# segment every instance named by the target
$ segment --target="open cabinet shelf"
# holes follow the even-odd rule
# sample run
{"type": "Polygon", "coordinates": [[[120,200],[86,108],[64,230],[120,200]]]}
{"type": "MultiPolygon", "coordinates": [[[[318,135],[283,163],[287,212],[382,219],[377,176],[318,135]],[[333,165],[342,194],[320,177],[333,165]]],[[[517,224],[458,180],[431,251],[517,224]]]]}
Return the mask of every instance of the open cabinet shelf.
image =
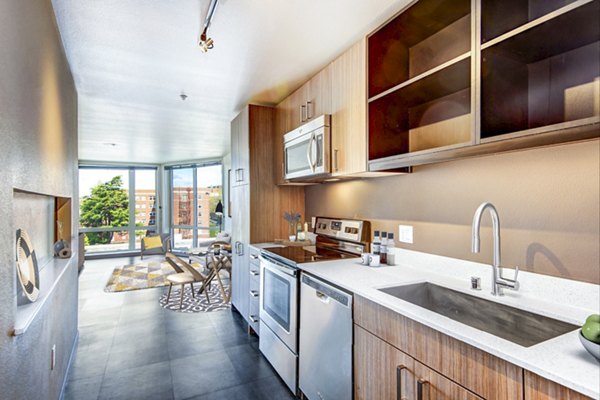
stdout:
{"type": "Polygon", "coordinates": [[[466,58],[422,79],[369,103],[369,159],[375,159],[438,147],[471,142],[470,117],[470,85],[471,79],[470,69],[471,59],[466,58]]]}
{"type": "Polygon", "coordinates": [[[598,116],[599,112],[600,80],[600,24],[598,20],[600,9],[598,1],[593,1],[482,50],[481,109],[481,140],[500,135],[598,116]]]}
{"type": "Polygon", "coordinates": [[[390,21],[379,30],[371,35],[368,40],[368,63],[369,71],[368,96],[371,98],[453,59],[471,50],[471,19],[470,0],[429,0],[417,2],[390,21]]]}

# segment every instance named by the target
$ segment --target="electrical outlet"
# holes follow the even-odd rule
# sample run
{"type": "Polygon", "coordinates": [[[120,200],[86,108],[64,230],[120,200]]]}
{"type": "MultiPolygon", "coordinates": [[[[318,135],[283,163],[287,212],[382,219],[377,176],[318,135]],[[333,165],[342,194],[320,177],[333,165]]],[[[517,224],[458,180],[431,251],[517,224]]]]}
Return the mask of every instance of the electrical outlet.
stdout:
{"type": "Polygon", "coordinates": [[[413,226],[405,225],[399,225],[399,241],[403,243],[407,243],[412,244],[413,242],[413,226]]]}
{"type": "Polygon", "coordinates": [[[56,362],[56,347],[55,343],[52,347],[51,352],[51,363],[50,368],[51,366],[51,370],[54,370],[56,362]]]}

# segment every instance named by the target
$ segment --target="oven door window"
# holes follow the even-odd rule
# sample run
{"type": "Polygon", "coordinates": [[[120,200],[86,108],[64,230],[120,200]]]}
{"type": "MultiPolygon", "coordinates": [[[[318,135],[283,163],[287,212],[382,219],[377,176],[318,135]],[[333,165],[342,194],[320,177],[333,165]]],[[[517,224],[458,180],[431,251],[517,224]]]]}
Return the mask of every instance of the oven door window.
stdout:
{"type": "Polygon", "coordinates": [[[301,141],[292,145],[287,145],[285,149],[286,165],[286,174],[291,174],[304,171],[310,168],[307,155],[310,142],[310,137],[308,137],[307,140],[301,141]]]}
{"type": "Polygon", "coordinates": [[[269,270],[265,268],[264,272],[263,303],[263,309],[272,318],[284,329],[289,332],[290,328],[290,304],[291,286],[290,282],[269,270]]]}

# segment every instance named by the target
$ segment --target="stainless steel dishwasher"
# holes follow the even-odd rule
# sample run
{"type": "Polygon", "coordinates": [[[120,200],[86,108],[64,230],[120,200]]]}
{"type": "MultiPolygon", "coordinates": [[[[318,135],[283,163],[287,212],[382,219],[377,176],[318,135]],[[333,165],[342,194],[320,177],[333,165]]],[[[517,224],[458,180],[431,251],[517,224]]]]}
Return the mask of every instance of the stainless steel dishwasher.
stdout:
{"type": "Polygon", "coordinates": [[[303,273],[301,277],[299,352],[299,387],[305,397],[311,400],[347,400],[353,398],[352,370],[352,295],[335,287],[328,283],[303,273]]]}

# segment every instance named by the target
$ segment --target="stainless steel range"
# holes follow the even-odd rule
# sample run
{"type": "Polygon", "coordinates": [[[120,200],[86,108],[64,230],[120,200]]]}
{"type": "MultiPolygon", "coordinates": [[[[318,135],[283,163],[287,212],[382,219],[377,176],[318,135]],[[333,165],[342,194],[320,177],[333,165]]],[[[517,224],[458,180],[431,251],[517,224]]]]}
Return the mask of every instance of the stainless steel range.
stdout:
{"type": "Polygon", "coordinates": [[[283,247],[262,249],[260,257],[261,262],[260,337],[259,348],[294,394],[298,392],[298,347],[300,276],[301,264],[307,263],[360,257],[361,253],[369,250],[370,223],[366,221],[317,217],[315,225],[316,242],[314,246],[302,247],[283,247]]]}

